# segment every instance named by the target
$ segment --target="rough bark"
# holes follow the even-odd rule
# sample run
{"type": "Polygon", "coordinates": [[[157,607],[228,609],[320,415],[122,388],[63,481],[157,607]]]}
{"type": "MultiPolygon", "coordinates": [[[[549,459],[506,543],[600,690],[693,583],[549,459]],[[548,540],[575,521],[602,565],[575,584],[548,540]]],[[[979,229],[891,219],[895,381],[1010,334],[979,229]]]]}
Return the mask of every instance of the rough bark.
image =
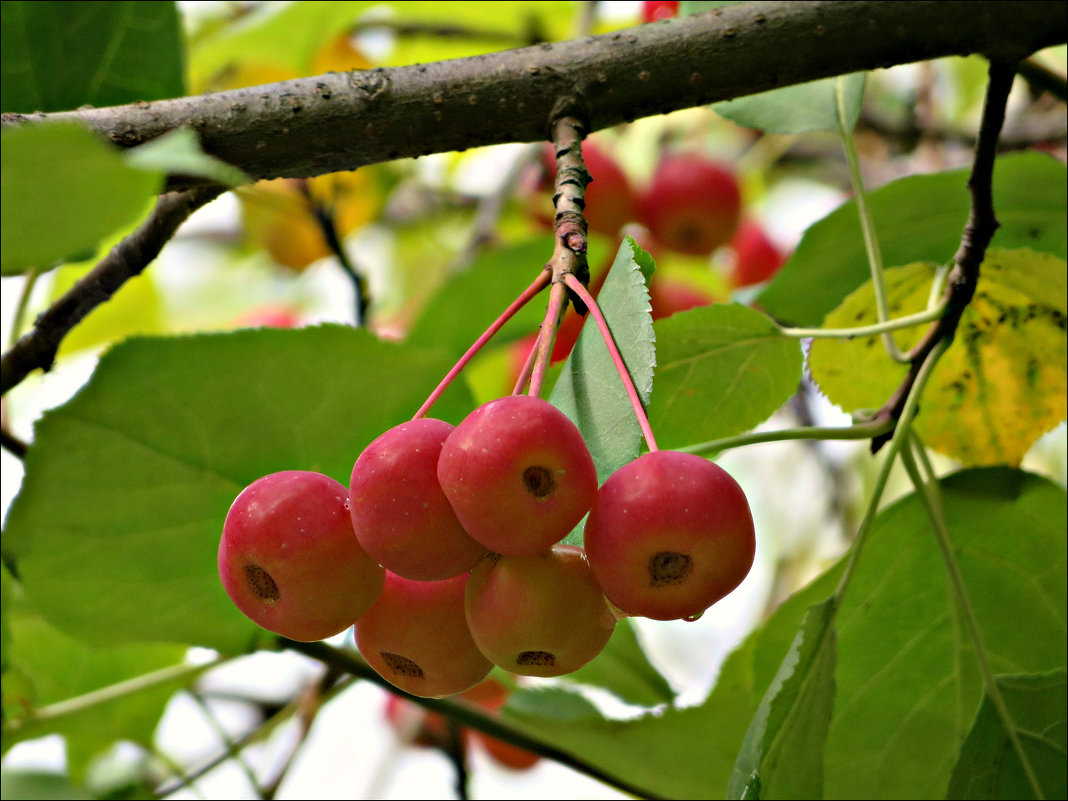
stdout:
{"type": "Polygon", "coordinates": [[[1016,59],[1068,39],[1068,16],[1065,2],[955,2],[839,1],[833,2],[753,2],[598,36],[430,64],[325,75],[221,93],[115,107],[46,114],[3,116],[4,127],[46,120],[77,119],[121,146],[132,147],[185,124],[199,133],[206,150],[256,178],[307,177],[388,160],[506,142],[548,139],[550,121],[563,111],[581,117],[590,132],[645,117],[835,75],[940,57],[973,53],[1016,59]]]}

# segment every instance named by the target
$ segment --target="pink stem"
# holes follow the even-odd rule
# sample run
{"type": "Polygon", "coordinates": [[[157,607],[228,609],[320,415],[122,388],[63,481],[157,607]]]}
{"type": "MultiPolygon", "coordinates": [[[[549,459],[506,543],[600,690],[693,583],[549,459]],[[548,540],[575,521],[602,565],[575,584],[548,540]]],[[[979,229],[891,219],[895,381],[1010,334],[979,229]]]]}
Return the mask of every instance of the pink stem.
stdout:
{"type": "Polygon", "coordinates": [[[531,348],[529,350],[512,392],[513,395],[522,394],[530,380],[534,362],[538,352],[540,337],[540,332],[531,348]]]}
{"type": "Polygon", "coordinates": [[[565,285],[555,282],[550,289],[550,297],[545,317],[540,329],[537,348],[537,356],[533,366],[528,394],[536,398],[540,395],[546,372],[550,363],[553,345],[561,317],[565,307],[567,297],[565,285]]]}
{"type": "Polygon", "coordinates": [[[604,317],[596,301],[583,284],[572,274],[565,274],[563,280],[569,289],[576,293],[586,305],[596,322],[608,349],[612,360],[622,380],[629,399],[650,452],[654,452],[658,450],[652,430],[641,402],[640,397],[604,317]]]}
{"type": "Polygon", "coordinates": [[[519,296],[475,342],[442,380],[413,417],[414,420],[424,417],[432,406],[444,392],[452,381],[466,365],[491,338],[524,306],[536,295],[542,290],[551,279],[551,272],[546,268],[538,276],[532,284],[526,289],[519,296]]]}

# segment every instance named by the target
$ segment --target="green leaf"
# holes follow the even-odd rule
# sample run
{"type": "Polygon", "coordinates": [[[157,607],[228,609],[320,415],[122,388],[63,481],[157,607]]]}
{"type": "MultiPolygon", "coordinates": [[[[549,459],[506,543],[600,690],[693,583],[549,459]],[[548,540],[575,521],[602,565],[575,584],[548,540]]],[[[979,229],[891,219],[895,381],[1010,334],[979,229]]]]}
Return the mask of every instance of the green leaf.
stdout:
{"type": "Polygon", "coordinates": [[[801,378],[802,352],[798,341],[782,335],[776,325],[760,312],[741,305],[716,304],[672,315],[654,323],[657,346],[656,390],[649,408],[649,417],[660,448],[676,448],[746,431],[766,419],[795,392],[801,378]]]}
{"type": "Polygon", "coordinates": [[[556,41],[570,38],[574,33],[577,13],[574,4],[557,0],[505,0],[495,3],[493,17],[488,16],[481,4],[458,0],[424,0],[420,2],[397,3],[392,6],[398,20],[430,25],[466,28],[472,32],[465,36],[443,37],[431,33],[397,37],[394,47],[382,63],[387,66],[398,66],[459,58],[547,41],[556,41]]]}
{"type": "Polygon", "coordinates": [[[36,769],[10,769],[5,767],[0,770],[0,794],[6,799],[53,799],[71,801],[94,798],[86,789],[74,786],[67,775],[36,769]]]}
{"type": "MultiPolygon", "coordinates": [[[[1015,727],[1016,733],[1044,798],[1064,798],[1068,790],[1065,779],[1068,774],[1068,723],[1065,712],[1068,701],[1065,670],[1045,674],[1002,676],[996,678],[997,685],[1015,727]]],[[[1019,756],[990,697],[986,695],[966,738],[952,776],[946,798],[965,799],[1036,798],[1019,756]]]]}
{"type": "Polygon", "coordinates": [[[353,24],[366,9],[376,4],[372,2],[346,2],[313,3],[296,2],[267,4],[254,8],[230,24],[222,26],[192,43],[189,56],[191,83],[194,88],[201,87],[223,70],[240,65],[270,66],[292,72],[294,77],[307,73],[319,48],[328,38],[353,24]]]}
{"type": "MultiPolygon", "coordinates": [[[[229,505],[242,488],[266,473],[289,469],[317,470],[345,483],[362,448],[389,427],[411,416],[452,363],[447,355],[378,340],[367,332],[333,326],[285,331],[265,329],[171,339],[132,339],[104,355],[89,384],[64,406],[46,415],[37,425],[35,441],[27,455],[25,484],[10,509],[3,540],[5,558],[14,559],[28,595],[50,623],[95,644],[161,640],[208,646],[227,652],[242,651],[256,639],[258,630],[231,603],[219,583],[216,564],[221,527],[229,505]],[[70,587],[79,587],[79,603],[70,603],[70,587]]],[[[460,385],[440,399],[434,413],[456,423],[472,406],[460,385]]]]}
{"type": "MultiPolygon", "coordinates": [[[[598,470],[598,479],[602,482],[617,469],[637,457],[641,444],[641,430],[620,376],[611,360],[608,349],[594,320],[589,317],[550,395],[550,400],[574,421],[584,436],[598,470]]],[[[652,388],[656,354],[648,294],[643,271],[651,270],[651,258],[629,237],[625,237],[598,297],[598,303],[643,403],[647,405],[652,388]]]]}
{"type": "Polygon", "coordinates": [[[786,87],[715,104],[711,107],[722,116],[740,125],[776,134],[797,134],[816,129],[851,130],[859,117],[862,103],[866,73],[860,72],[786,87]],[[841,80],[845,115],[840,117],[836,86],[841,80]]]}
{"type": "Polygon", "coordinates": [[[190,59],[194,87],[205,83],[226,68],[239,64],[266,65],[291,71],[295,75],[307,75],[323,42],[360,22],[376,19],[427,26],[442,25],[471,29],[470,36],[443,36],[415,31],[395,39],[389,51],[375,61],[382,67],[439,61],[526,45],[532,42],[567,38],[572,33],[575,7],[568,2],[500,2],[490,17],[482,5],[463,1],[439,2],[411,2],[384,4],[377,2],[282,3],[263,6],[194,44],[190,59]],[[374,15],[365,13],[374,8],[374,15]]]}
{"type": "MultiPolygon", "coordinates": [[[[882,511],[874,524],[837,617],[838,647],[835,708],[825,750],[824,793],[827,798],[943,798],[969,724],[982,696],[982,685],[967,633],[958,617],[942,558],[922,502],[914,493],[882,511]]],[[[1064,535],[1067,526],[1065,489],[1039,477],[1007,468],[984,468],[962,471],[940,480],[946,523],[992,669],[998,673],[1040,673],[1065,668],[1068,587],[1064,535]]]]}
{"type": "Polygon", "coordinates": [[[570,681],[597,686],[608,690],[624,701],[634,705],[651,707],[670,702],[675,698],[675,693],[665,679],[649,662],[637,638],[630,622],[624,619],[617,624],[611,639],[606,647],[595,659],[566,678],[570,681]]]}
{"type": "MultiPolygon", "coordinates": [[[[466,270],[447,281],[431,298],[409,333],[407,341],[414,346],[439,347],[459,355],[466,351],[472,344],[538,276],[551,249],[551,242],[540,238],[493,250],[482,255],[466,270]]],[[[545,299],[534,298],[497,333],[493,342],[506,342],[536,331],[545,313],[545,299]]]]}
{"type": "MultiPolygon", "coordinates": [[[[757,304],[776,319],[800,326],[817,326],[848,294],[871,278],[855,203],[852,199],[808,229],[793,256],[758,297],[757,304]]],[[[902,265],[920,261],[948,263],[956,252],[969,211],[970,197],[967,188],[968,169],[902,178],[868,193],[868,203],[881,247],[884,265],[902,265]]],[[[1068,206],[1068,173],[1064,164],[1044,154],[1029,152],[999,157],[995,165],[993,188],[995,209],[1000,225],[991,244],[1005,249],[1026,248],[1063,257],[1068,256],[1066,213],[1068,206]]]]}
{"type": "Polygon", "coordinates": [[[150,746],[156,725],[171,694],[191,681],[196,669],[182,664],[187,649],[182,646],[137,643],[105,648],[94,647],[58,631],[42,619],[4,568],[4,582],[13,584],[4,612],[10,623],[9,668],[3,675],[4,723],[3,747],[5,751],[18,742],[48,734],[62,734],[68,739],[68,769],[77,780],[84,772],[85,760],[76,760],[72,754],[83,753],[86,759],[119,740],[127,740],[150,746]],[[162,669],[159,680],[125,692],[101,696],[99,691],[162,669]]]}
{"type": "Polygon", "coordinates": [[[759,794],[772,798],[822,798],[822,753],[834,701],[835,634],[834,624],[835,606],[833,597],[809,608],[790,648],[751,723],[734,768],[728,790],[728,798],[748,798],[754,787],[759,787],[759,794]]]}
{"type": "Polygon", "coordinates": [[[175,3],[122,0],[83,2],[29,2],[6,0],[2,4],[2,52],[3,85],[2,112],[61,111],[87,105],[106,106],[184,96],[181,32],[175,3]]]}
{"type": "Polygon", "coordinates": [[[148,172],[204,178],[232,187],[253,182],[251,178],[242,171],[204,152],[197,134],[189,128],[178,128],[124,153],[126,163],[135,168],[148,172]]]}
{"type": "Polygon", "coordinates": [[[162,188],[162,176],[134,169],[125,164],[119,152],[77,124],[47,124],[2,130],[2,177],[0,181],[0,231],[2,275],[18,274],[29,268],[49,268],[60,262],[84,259],[92,255],[101,239],[132,223],[144,213],[152,197],[162,188]]]}
{"type": "MultiPolygon", "coordinates": [[[[938,364],[927,387],[915,425],[927,445],[966,464],[1019,464],[1033,442],[1068,416],[1068,340],[1065,329],[1068,307],[1065,259],[1027,250],[1008,251],[990,248],[983,263],[975,296],[963,313],[954,342],[938,364]]],[[[905,377],[907,366],[889,361],[877,336],[848,340],[817,339],[810,347],[809,367],[813,377],[830,400],[846,410],[879,407],[905,377]]],[[[934,265],[916,264],[885,271],[885,279],[892,318],[925,309],[934,265]]],[[[826,320],[825,326],[834,328],[877,323],[873,286],[869,282],[848,297],[826,320]]],[[[895,339],[905,351],[920,340],[929,326],[921,325],[895,332],[895,339]]]]}

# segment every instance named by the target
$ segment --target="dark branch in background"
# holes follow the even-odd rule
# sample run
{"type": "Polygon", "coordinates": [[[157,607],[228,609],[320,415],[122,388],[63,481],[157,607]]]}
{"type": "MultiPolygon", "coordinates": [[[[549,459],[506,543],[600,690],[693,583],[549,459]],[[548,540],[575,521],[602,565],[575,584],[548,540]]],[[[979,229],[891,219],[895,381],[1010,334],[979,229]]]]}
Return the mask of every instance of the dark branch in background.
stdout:
{"type": "MultiPolygon", "coordinates": [[[[920,342],[909,351],[910,367],[903,381],[873,419],[896,421],[924,363],[941,341],[953,341],[962,315],[974,295],[987,248],[998,226],[993,204],[992,179],[998,138],[1005,119],[1005,110],[1016,72],[1017,62],[992,60],[989,67],[989,78],[974,161],[968,184],[971,200],[970,212],[943,296],[946,312],[931,325],[920,342]]],[[[876,452],[893,437],[893,431],[872,439],[872,453],[876,452]]]]}
{"type": "Polygon", "coordinates": [[[369,681],[403,698],[444,716],[458,725],[480,730],[490,736],[557,762],[629,794],[642,798],[655,799],[660,797],[601,770],[568,753],[519,732],[509,726],[462,702],[444,699],[424,698],[410,695],[393,686],[379,675],[365,662],[355,655],[322,642],[301,642],[278,638],[282,647],[305,655],[355,677],[369,681]]]}
{"type": "Polygon", "coordinates": [[[370,299],[365,282],[348,255],[336,226],[335,210],[332,205],[323,203],[314,197],[306,181],[300,180],[300,187],[308,206],[309,211],[316,222],[328,247],[337,259],[342,269],[353,285],[354,295],[355,327],[365,327],[370,299]]]}
{"type": "Polygon", "coordinates": [[[48,114],[4,114],[4,126],[63,119],[78,121],[123,147],[135,146],[184,125],[198,132],[206,151],[258,178],[309,177],[383,161],[508,142],[540,141],[548,138],[547,126],[559,97],[579,97],[588,113],[587,133],[637,119],[830,76],[934,58],[978,52],[997,60],[1016,59],[1068,39],[1068,16],[1063,2],[913,2],[840,0],[836,2],[751,2],[611,33],[444,62],[325,75],[233,91],[149,103],[48,114]]]}
{"type": "Polygon", "coordinates": [[[1019,63],[1018,72],[1028,83],[1035,90],[1047,92],[1062,101],[1068,101],[1068,80],[1034,59],[1028,58],[1019,63]]]}
{"type": "Polygon", "coordinates": [[[125,281],[141,273],[156,257],[178,228],[194,211],[212,200],[224,191],[223,187],[212,186],[161,195],[149,216],[137,229],[118,244],[85,276],[36,319],[34,328],[20,338],[0,360],[0,396],[19,383],[34,369],[50,369],[60,344],[68,332],[94,308],[111,297],[125,281]]]}
{"type": "Polygon", "coordinates": [[[0,428],[0,446],[7,451],[20,460],[25,458],[28,447],[27,443],[18,438],[5,429],[0,428]]]}
{"type": "Polygon", "coordinates": [[[466,752],[461,727],[452,720],[447,718],[448,734],[448,744],[445,753],[453,767],[455,776],[455,785],[457,798],[461,801],[466,801],[470,798],[469,785],[469,774],[466,757],[466,752]]]}

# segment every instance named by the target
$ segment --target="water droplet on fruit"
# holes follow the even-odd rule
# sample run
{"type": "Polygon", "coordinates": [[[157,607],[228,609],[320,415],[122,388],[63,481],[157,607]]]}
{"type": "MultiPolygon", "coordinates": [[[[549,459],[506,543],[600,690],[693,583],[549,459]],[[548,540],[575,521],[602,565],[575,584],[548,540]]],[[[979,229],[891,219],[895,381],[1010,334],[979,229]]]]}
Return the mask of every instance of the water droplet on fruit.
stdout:
{"type": "Polygon", "coordinates": [[[703,616],[704,612],[702,612],[683,618],[684,622],[694,622],[698,620],[703,616]]]}

